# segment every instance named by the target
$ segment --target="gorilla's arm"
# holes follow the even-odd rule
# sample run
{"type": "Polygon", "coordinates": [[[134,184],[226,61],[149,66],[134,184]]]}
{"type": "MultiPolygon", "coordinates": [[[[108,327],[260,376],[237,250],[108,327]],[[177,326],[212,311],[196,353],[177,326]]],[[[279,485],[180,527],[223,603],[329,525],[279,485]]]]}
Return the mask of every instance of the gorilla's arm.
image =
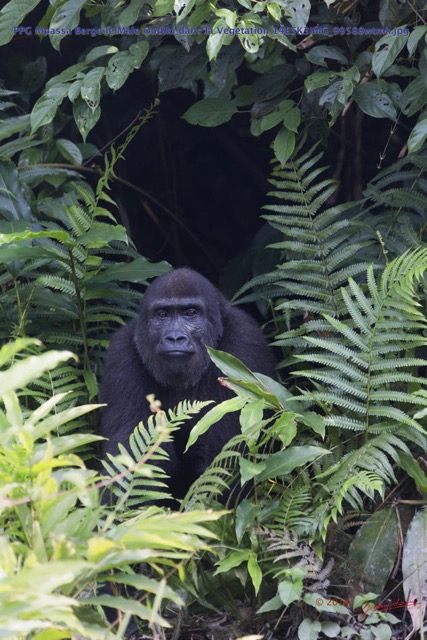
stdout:
{"type": "MultiPolygon", "coordinates": [[[[158,392],[158,386],[145,369],[135,345],[134,335],[136,328],[136,320],[133,320],[115,334],[111,342],[107,353],[101,390],[101,402],[109,403],[101,411],[102,428],[101,435],[108,439],[101,441],[101,459],[106,459],[108,453],[115,455],[118,451],[118,444],[121,443],[127,450],[130,436],[140,421],[146,422],[151,413],[146,395],[158,392]]],[[[169,459],[161,465],[165,472],[171,477],[175,475],[177,467],[177,458],[173,442],[162,443],[162,449],[168,453],[169,459]]]]}
{"type": "Polygon", "coordinates": [[[150,379],[141,361],[134,342],[134,335],[136,328],[135,320],[119,330],[114,336],[107,353],[101,391],[101,402],[107,402],[109,406],[102,409],[102,435],[109,440],[102,443],[102,453],[104,458],[106,453],[117,453],[117,446],[119,442],[127,446],[128,440],[134,429],[141,420],[145,422],[150,414],[149,404],[145,396],[155,390],[154,383],[150,379]]]}

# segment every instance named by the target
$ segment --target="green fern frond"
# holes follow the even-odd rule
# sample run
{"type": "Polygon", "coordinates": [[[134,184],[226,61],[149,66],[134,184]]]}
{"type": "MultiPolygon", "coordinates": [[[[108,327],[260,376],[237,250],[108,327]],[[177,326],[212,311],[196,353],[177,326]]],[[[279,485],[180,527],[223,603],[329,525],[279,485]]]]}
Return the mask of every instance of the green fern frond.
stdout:
{"type": "Polygon", "coordinates": [[[167,486],[167,476],[161,465],[170,458],[166,452],[161,446],[155,447],[159,440],[159,427],[169,429],[172,433],[168,435],[167,442],[173,437],[173,433],[181,424],[198,413],[209,403],[205,402],[198,402],[182,401],[178,406],[168,412],[168,418],[164,425],[165,413],[151,415],[145,424],[141,422],[136,426],[131,435],[127,447],[119,445],[120,454],[116,456],[109,455],[108,461],[103,461],[103,465],[109,475],[116,480],[111,489],[121,506],[125,504],[127,509],[155,500],[171,499],[171,495],[165,490],[167,486]],[[142,466],[140,463],[150,451],[149,459],[142,466]]]}
{"type": "Polygon", "coordinates": [[[398,451],[408,451],[408,447],[402,440],[399,433],[381,433],[344,456],[337,456],[337,461],[315,477],[314,482],[320,487],[320,491],[316,491],[314,497],[315,504],[313,511],[310,515],[306,531],[315,538],[318,532],[325,538],[330,520],[336,520],[343,511],[344,501],[357,511],[363,510],[365,497],[373,501],[377,494],[383,497],[386,485],[396,481],[393,465],[399,462],[398,451]]]}
{"type": "Polygon", "coordinates": [[[63,294],[71,296],[75,295],[75,288],[72,283],[64,278],[52,275],[45,276],[41,276],[38,280],[38,284],[58,291],[63,294]]]}
{"type": "Polygon", "coordinates": [[[286,529],[297,532],[302,530],[307,526],[308,518],[308,510],[312,502],[312,493],[309,487],[303,486],[287,487],[285,492],[282,485],[278,484],[273,488],[271,497],[279,499],[279,506],[274,512],[274,518],[272,522],[269,526],[270,529],[280,532],[286,529]]]}
{"type": "MultiPolygon", "coordinates": [[[[362,258],[366,249],[377,242],[372,229],[354,217],[354,205],[350,203],[324,208],[336,188],[335,180],[321,178],[326,169],[317,165],[323,155],[311,149],[305,152],[297,151],[283,170],[276,166],[272,173],[271,183],[277,188],[268,195],[282,202],[263,207],[269,212],[263,217],[282,234],[282,239],[270,246],[282,252],[282,259],[274,271],[257,277],[240,290],[236,296],[244,296],[241,301],[269,298],[278,299],[275,308],[279,317],[286,315],[287,325],[298,316],[298,322],[309,313],[319,317],[327,313],[339,318],[345,307],[339,288],[351,277],[358,277],[367,270],[368,261],[362,258]],[[254,292],[248,295],[250,289],[254,292]]],[[[275,344],[282,346],[291,344],[302,347],[300,337],[306,330],[305,323],[298,336],[289,331],[278,335],[275,344]]]]}
{"type": "Polygon", "coordinates": [[[235,484],[237,476],[238,461],[241,456],[241,449],[246,440],[244,436],[239,435],[234,437],[224,446],[222,450],[215,458],[210,465],[196,481],[191,486],[181,504],[181,509],[186,510],[193,509],[201,503],[205,509],[214,504],[219,498],[223,494],[231,491],[235,484]]]}
{"type": "Polygon", "coordinates": [[[90,214],[85,211],[81,206],[76,204],[70,206],[66,211],[67,226],[73,233],[77,237],[81,235],[86,232],[90,228],[92,223],[90,214]]]}
{"type": "Polygon", "coordinates": [[[168,412],[169,419],[172,423],[176,423],[177,421],[181,421],[190,419],[194,415],[199,413],[202,409],[211,404],[211,401],[191,401],[183,400],[173,409],[169,409],[168,412]]]}
{"type": "Polygon", "coordinates": [[[396,432],[402,424],[423,434],[423,427],[412,415],[416,410],[426,406],[426,398],[412,393],[407,388],[408,384],[425,388],[425,379],[412,371],[417,367],[427,366],[427,360],[413,357],[414,348],[426,345],[424,334],[427,328],[427,321],[420,309],[417,298],[417,286],[427,268],[427,249],[421,248],[407,253],[390,262],[377,282],[372,267],[367,272],[367,284],[365,288],[350,279],[348,288],[341,291],[347,317],[341,320],[324,313],[329,326],[329,338],[318,338],[311,335],[304,339],[316,350],[296,356],[298,360],[317,364],[317,369],[296,371],[295,375],[311,380],[317,387],[308,394],[324,408],[329,407],[326,423],[330,426],[360,431],[364,420],[365,435],[390,431],[396,432]],[[337,409],[344,410],[344,417],[336,413],[337,409]]]}

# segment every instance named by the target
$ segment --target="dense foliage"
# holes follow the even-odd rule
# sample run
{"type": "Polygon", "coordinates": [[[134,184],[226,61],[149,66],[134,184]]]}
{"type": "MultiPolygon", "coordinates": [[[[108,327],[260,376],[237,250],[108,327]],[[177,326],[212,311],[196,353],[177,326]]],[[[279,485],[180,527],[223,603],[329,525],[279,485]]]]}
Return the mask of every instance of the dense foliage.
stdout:
{"type": "MultiPolygon", "coordinates": [[[[427,123],[423,110],[427,103],[427,91],[425,87],[426,57],[425,41],[427,33],[423,0],[412,3],[384,0],[377,4],[345,0],[316,0],[267,2],[242,0],[219,3],[206,0],[137,0],[94,4],[80,0],[53,3],[46,12],[40,0],[10,0],[0,12],[0,46],[14,39],[32,36],[48,37],[53,48],[59,51],[69,38],[85,40],[79,59],[70,67],[48,80],[42,93],[29,114],[16,116],[6,120],[1,131],[2,137],[31,128],[32,135],[53,122],[61,108],[68,110],[67,102],[71,102],[74,119],[84,139],[99,119],[102,95],[107,91],[121,89],[131,73],[143,65],[157,74],[160,92],[184,86],[196,90],[196,83],[201,82],[202,96],[183,116],[192,124],[215,126],[227,121],[240,112],[251,111],[251,134],[258,136],[272,128],[276,131],[273,146],[276,155],[283,165],[292,154],[297,133],[306,128],[316,137],[325,137],[328,129],[354,100],[363,112],[373,118],[386,118],[409,129],[408,150],[419,151],[427,137],[427,123]],[[245,70],[254,73],[252,83],[242,82],[245,70]],[[87,45],[86,36],[93,38],[87,45]]],[[[22,91],[32,92],[45,82],[47,69],[45,61],[39,60],[22,91]]],[[[80,154],[66,144],[59,149],[65,159],[75,161],[80,154]]],[[[13,95],[6,91],[4,108],[13,115],[13,95]]]]}
{"type": "Polygon", "coordinates": [[[423,2],[344,0],[262,1],[146,0],[91,2],[84,0],[9,0],[0,11],[1,73],[9,79],[0,86],[0,430],[0,636],[12,639],[54,640],[79,633],[89,638],[123,638],[131,614],[153,638],[187,638],[185,625],[191,614],[226,613],[235,621],[219,631],[230,637],[311,638],[336,637],[389,639],[404,624],[421,634],[426,606],[427,529],[425,504],[426,496],[426,269],[427,12],[423,2]],[[195,102],[182,116],[191,124],[210,127],[233,121],[272,145],[273,162],[265,221],[274,240],[267,272],[254,262],[255,276],[238,295],[273,313],[274,343],[284,356],[279,368],[286,385],[251,372],[228,354],[209,352],[237,397],[212,408],[191,431],[189,447],[227,411],[239,411],[242,430],[191,488],[176,514],[147,504],[164,479],[155,462],[164,454],[160,444],[203,405],[183,401],[166,416],[151,398],[154,414],[99,472],[91,471],[96,440],[96,394],[104,351],[113,331],[134,316],[147,281],[170,268],[165,262],[151,263],[138,253],[124,226],[116,224],[111,185],[120,181],[118,163],[157,110],[157,102],[130,123],[125,141],[114,141],[102,155],[91,140],[107,93],[125,91],[129,76],[139,73],[158,82],[159,93],[179,88],[191,90],[195,102]],[[336,181],[325,176],[321,147],[353,113],[356,133],[361,135],[360,114],[381,132],[380,166],[393,146],[396,155],[360,192],[357,202],[341,202],[336,181]],[[237,504],[220,505],[221,492],[234,484],[237,458],[241,496],[237,504]],[[117,501],[112,508],[100,502],[101,490],[111,484],[117,501]],[[40,56],[31,60],[23,44],[41,39],[40,56]],[[104,607],[117,609],[116,624],[108,623],[104,607]],[[69,46],[70,65],[58,54],[69,46]]]}

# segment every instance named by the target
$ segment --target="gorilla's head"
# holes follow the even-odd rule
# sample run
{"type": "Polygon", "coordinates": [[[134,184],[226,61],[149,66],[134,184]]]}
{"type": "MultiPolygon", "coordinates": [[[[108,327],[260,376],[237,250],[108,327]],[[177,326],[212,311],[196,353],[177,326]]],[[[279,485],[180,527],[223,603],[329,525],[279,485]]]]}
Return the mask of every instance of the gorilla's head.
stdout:
{"type": "Polygon", "coordinates": [[[191,387],[198,383],[211,363],[206,350],[206,346],[217,347],[223,332],[222,314],[225,300],[210,282],[198,273],[186,268],[181,268],[159,277],[148,287],[142,302],[135,335],[136,346],[144,364],[159,384],[165,387],[191,387]]]}

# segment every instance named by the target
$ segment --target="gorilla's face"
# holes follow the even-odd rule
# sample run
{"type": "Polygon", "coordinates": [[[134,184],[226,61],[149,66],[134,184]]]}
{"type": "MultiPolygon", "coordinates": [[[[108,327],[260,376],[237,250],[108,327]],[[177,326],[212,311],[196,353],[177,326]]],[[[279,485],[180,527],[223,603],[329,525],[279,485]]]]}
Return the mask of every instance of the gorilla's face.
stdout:
{"type": "Polygon", "coordinates": [[[153,283],[149,288],[143,302],[136,337],[136,344],[144,364],[159,384],[168,387],[190,387],[196,385],[204,375],[211,362],[206,350],[206,346],[216,347],[222,332],[219,295],[213,286],[202,278],[199,274],[184,270],[179,285],[175,282],[172,287],[168,286],[171,274],[164,276],[153,283]]]}

